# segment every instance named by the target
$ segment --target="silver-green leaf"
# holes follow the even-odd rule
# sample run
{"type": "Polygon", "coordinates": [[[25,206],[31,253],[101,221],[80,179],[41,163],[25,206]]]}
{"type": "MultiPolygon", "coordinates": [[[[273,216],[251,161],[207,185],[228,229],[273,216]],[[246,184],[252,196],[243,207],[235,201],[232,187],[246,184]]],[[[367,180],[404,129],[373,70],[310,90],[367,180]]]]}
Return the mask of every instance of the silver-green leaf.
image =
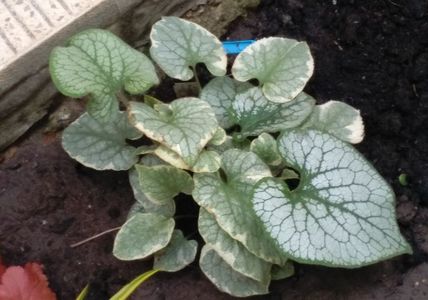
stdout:
{"type": "Polygon", "coordinates": [[[235,124],[233,119],[231,117],[232,102],[235,100],[236,95],[245,91],[252,87],[251,83],[243,82],[239,82],[228,77],[224,76],[225,77],[217,77],[211,80],[208,84],[204,86],[199,97],[203,100],[209,103],[213,108],[219,124],[223,128],[227,129],[235,124]]]}
{"type": "Polygon", "coordinates": [[[361,142],[364,136],[364,126],[360,111],[345,103],[331,100],[321,105],[317,105],[308,119],[301,127],[304,128],[311,128],[321,130],[333,135],[344,141],[355,144],[361,142]]]}
{"type": "Polygon", "coordinates": [[[315,100],[310,96],[304,93],[300,93],[293,101],[285,103],[275,103],[268,100],[263,94],[260,88],[254,87],[243,93],[237,95],[235,100],[232,105],[233,109],[233,117],[236,123],[240,125],[241,129],[241,134],[245,136],[256,136],[263,132],[267,132],[272,133],[299,126],[310,114],[315,104],[315,100]]]}
{"type": "Polygon", "coordinates": [[[244,297],[267,294],[269,282],[260,282],[245,276],[235,270],[231,267],[218,255],[214,249],[207,245],[202,248],[199,264],[202,271],[217,288],[222,291],[236,297],[244,297]]]}
{"type": "Polygon", "coordinates": [[[272,37],[259,40],[248,47],[237,56],[232,68],[232,73],[235,79],[239,81],[247,81],[255,78],[260,82],[264,95],[271,101],[281,103],[293,100],[303,89],[313,72],[314,64],[308,45],[304,42],[300,42],[291,39],[276,37],[272,37]]]}
{"type": "Polygon", "coordinates": [[[174,101],[168,106],[170,111],[166,114],[164,110],[161,111],[151,107],[143,103],[133,102],[130,103],[129,113],[133,124],[150,138],[164,145],[180,155],[187,165],[192,166],[195,164],[201,151],[214,135],[218,128],[218,124],[213,111],[209,104],[197,98],[181,98],[174,101]]]}
{"type": "Polygon", "coordinates": [[[62,138],[62,144],[65,151],[73,158],[85,166],[98,170],[126,170],[132,167],[138,160],[137,153],[137,149],[126,142],[126,139],[135,139],[139,138],[143,135],[128,123],[127,116],[123,113],[117,113],[109,123],[102,123],[92,117],[86,112],[64,130],[62,138]]]}
{"type": "Polygon", "coordinates": [[[179,230],[174,230],[170,243],[165,248],[158,252],[154,256],[154,262],[153,269],[169,272],[175,272],[181,270],[194,261],[197,251],[198,245],[195,240],[188,240],[184,237],[182,232],[179,230]]]}
{"type": "Polygon", "coordinates": [[[270,278],[271,264],[250,253],[241,243],[231,237],[225,232],[220,227],[213,216],[207,212],[204,208],[200,208],[198,223],[199,232],[206,243],[213,248],[222,259],[236,271],[255,280],[262,282],[269,282],[270,278]]]}
{"type": "Polygon", "coordinates": [[[105,30],[97,29],[89,29],[73,36],[69,41],[67,47],[55,47],[50,55],[49,66],[52,79],[58,89],[65,95],[76,98],[90,95],[90,100],[88,106],[88,112],[95,118],[104,122],[109,121],[118,110],[118,103],[115,95],[123,88],[131,94],[139,94],[144,92],[154,85],[159,83],[153,64],[145,55],[132,48],[113,34],[105,30]]]}
{"type": "Polygon", "coordinates": [[[214,145],[218,146],[222,144],[226,141],[227,137],[227,134],[223,128],[219,127],[218,128],[211,140],[209,141],[209,145],[214,145]]]}
{"type": "Polygon", "coordinates": [[[266,229],[288,256],[298,262],[350,268],[371,264],[405,253],[411,253],[411,248],[401,235],[395,218],[394,194],[390,187],[371,165],[350,145],[328,134],[313,130],[296,130],[285,133],[278,141],[280,154],[290,165],[300,173],[300,184],[295,190],[290,191],[284,182],[277,179],[269,178],[261,180],[257,185],[253,198],[254,209],[264,224],[266,229]]]}
{"type": "Polygon", "coordinates": [[[251,199],[254,186],[261,178],[272,176],[269,168],[253,153],[236,149],[232,149],[224,152],[222,156],[222,171],[227,178],[223,178],[219,173],[206,173],[194,175],[195,187],[192,194],[195,201],[213,215],[221,228],[234,239],[240,242],[253,254],[271,263],[282,264],[285,260],[280,251],[276,248],[273,240],[265,230],[259,219],[255,214],[252,207],[251,199]]]}
{"type": "Polygon", "coordinates": [[[171,199],[181,192],[188,194],[191,194],[193,187],[193,181],[191,176],[187,172],[168,165],[157,165],[153,166],[135,165],[137,171],[139,176],[139,186],[146,197],[151,201],[159,205],[165,205],[169,203],[171,199]]]}
{"type": "Polygon", "coordinates": [[[195,23],[175,17],[164,17],[153,25],[150,37],[152,45],[150,49],[151,56],[167,75],[173,78],[185,81],[191,79],[194,75],[190,67],[194,68],[197,63],[204,63],[209,71],[216,76],[222,76],[226,74],[227,58],[221,42],[212,34],[204,28],[195,23]]]}
{"type": "Polygon", "coordinates": [[[162,215],[166,217],[170,217],[174,216],[175,212],[175,202],[172,198],[165,202],[161,205],[155,203],[147,198],[147,197],[144,193],[142,188],[137,170],[133,167],[129,172],[129,181],[133,191],[135,199],[136,199],[139,206],[135,204],[128,215],[130,216],[131,212],[145,212],[158,214],[162,215]]]}
{"type": "Polygon", "coordinates": [[[199,155],[196,162],[193,167],[188,166],[184,161],[177,153],[162,145],[161,145],[155,150],[155,154],[160,158],[166,162],[177,168],[191,171],[195,173],[209,173],[216,172],[220,167],[220,163],[221,159],[219,154],[217,152],[208,150],[203,150],[199,155]]]}
{"type": "Polygon", "coordinates": [[[251,142],[250,149],[253,152],[267,164],[273,166],[277,166],[282,163],[282,159],[278,152],[277,145],[276,141],[274,137],[267,133],[262,133],[255,139],[251,142]]]}
{"type": "Polygon", "coordinates": [[[175,224],[174,219],[151,213],[140,213],[130,218],[122,227],[117,234],[114,242],[113,253],[116,258],[123,260],[131,260],[142,259],[151,255],[167,246],[172,236],[175,224]]]}

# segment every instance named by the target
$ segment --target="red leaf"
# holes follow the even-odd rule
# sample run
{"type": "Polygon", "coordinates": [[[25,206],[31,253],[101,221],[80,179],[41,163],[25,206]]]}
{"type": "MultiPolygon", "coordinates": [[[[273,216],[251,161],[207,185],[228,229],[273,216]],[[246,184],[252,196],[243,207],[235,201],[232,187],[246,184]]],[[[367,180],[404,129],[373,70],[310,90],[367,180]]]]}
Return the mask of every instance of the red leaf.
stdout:
{"type": "MultiPolygon", "coordinates": [[[[48,282],[46,277],[43,273],[42,266],[36,263],[27,263],[24,267],[16,266],[8,267],[1,277],[0,284],[0,300],[56,300],[56,296],[48,286],[48,282]]],[[[1,268],[0,273],[1,275],[1,268]]]]}

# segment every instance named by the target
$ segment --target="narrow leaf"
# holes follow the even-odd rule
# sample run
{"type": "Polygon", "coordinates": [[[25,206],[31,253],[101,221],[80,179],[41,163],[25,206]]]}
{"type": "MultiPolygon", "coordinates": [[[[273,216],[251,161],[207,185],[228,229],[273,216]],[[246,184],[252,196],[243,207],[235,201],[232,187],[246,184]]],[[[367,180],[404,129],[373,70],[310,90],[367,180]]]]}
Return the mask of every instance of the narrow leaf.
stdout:
{"type": "Polygon", "coordinates": [[[313,72],[314,64],[308,45],[304,42],[299,42],[295,40],[277,37],[272,37],[259,40],[248,47],[238,55],[232,67],[232,73],[235,79],[241,81],[247,81],[251,79],[257,79],[260,83],[264,95],[271,101],[281,103],[287,102],[293,100],[303,89],[313,72]]]}
{"type": "Polygon", "coordinates": [[[329,101],[321,105],[317,105],[308,119],[302,126],[302,128],[312,128],[324,131],[344,141],[355,144],[361,142],[364,136],[364,125],[360,113],[360,111],[345,103],[337,101],[329,101]]]}
{"type": "Polygon", "coordinates": [[[85,113],[65,129],[62,138],[62,144],[65,151],[73,158],[82,164],[88,167],[99,170],[126,170],[132,167],[137,161],[137,149],[126,142],[126,139],[136,139],[143,135],[128,123],[127,116],[123,113],[118,113],[111,119],[109,123],[102,123],[92,117],[87,113],[85,113]]]}
{"type": "Polygon", "coordinates": [[[150,270],[140,275],[133,280],[122,288],[114,295],[109,299],[112,300],[126,300],[138,287],[152,276],[158,272],[160,271],[158,270],[150,270]]]}
{"type": "Polygon", "coordinates": [[[125,260],[131,260],[142,259],[149,256],[167,246],[171,238],[175,225],[175,221],[171,218],[167,218],[158,214],[148,213],[142,213],[136,215],[128,220],[126,222],[119,231],[114,242],[113,253],[118,259],[125,260]]]}
{"type": "Polygon", "coordinates": [[[231,268],[209,245],[205,245],[202,249],[199,263],[202,271],[217,288],[222,291],[236,297],[244,297],[267,294],[269,282],[262,283],[245,276],[231,268]]]}
{"type": "Polygon", "coordinates": [[[222,76],[226,74],[227,59],[221,42],[212,34],[204,28],[192,22],[175,17],[162,17],[162,19],[153,25],[150,37],[152,45],[150,49],[151,56],[167,75],[173,78],[185,81],[191,79],[194,75],[190,67],[195,67],[197,63],[204,63],[209,71],[216,76],[222,76]]]}
{"type": "Polygon", "coordinates": [[[135,50],[113,34],[105,30],[97,29],[89,29],[73,36],[69,41],[67,47],[55,47],[50,55],[49,66],[52,79],[56,86],[64,95],[76,98],[90,95],[90,101],[88,105],[88,111],[95,119],[105,122],[109,121],[118,112],[118,104],[115,95],[123,88],[131,94],[141,94],[154,85],[159,83],[153,64],[145,55],[135,50]]]}
{"type": "Polygon", "coordinates": [[[85,300],[86,297],[89,291],[89,284],[84,287],[84,288],[79,294],[76,299],[77,300],[85,300]]]}
{"type": "Polygon", "coordinates": [[[194,261],[197,251],[198,245],[195,240],[188,240],[184,237],[182,232],[179,230],[175,230],[173,234],[169,245],[154,255],[154,263],[153,268],[158,270],[170,272],[175,272],[181,270],[194,261]]]}
{"type": "Polygon", "coordinates": [[[273,178],[267,178],[260,181],[255,190],[253,200],[255,212],[263,222],[266,229],[277,242],[286,255],[299,262],[350,268],[371,264],[405,253],[411,253],[411,248],[401,235],[396,222],[393,191],[385,181],[367,161],[350,145],[328,134],[313,130],[296,130],[285,133],[278,141],[280,155],[301,174],[299,186],[291,192],[284,182],[273,178]]]}

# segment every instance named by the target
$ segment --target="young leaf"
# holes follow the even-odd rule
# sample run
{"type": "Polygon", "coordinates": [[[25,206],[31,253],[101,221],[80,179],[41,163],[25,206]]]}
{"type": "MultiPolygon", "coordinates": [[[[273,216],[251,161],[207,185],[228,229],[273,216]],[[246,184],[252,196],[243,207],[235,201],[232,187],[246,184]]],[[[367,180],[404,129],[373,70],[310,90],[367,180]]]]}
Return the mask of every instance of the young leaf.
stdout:
{"type": "Polygon", "coordinates": [[[115,95],[123,88],[131,94],[141,94],[154,85],[159,83],[153,64],[145,55],[133,49],[113,34],[105,30],[97,29],[90,29],[73,36],[69,41],[67,47],[55,47],[50,55],[49,66],[52,79],[58,89],[65,95],[76,98],[90,95],[90,100],[88,107],[89,114],[98,120],[107,122],[118,112],[118,103],[115,95]]]}
{"type": "Polygon", "coordinates": [[[211,80],[208,84],[204,86],[199,97],[203,100],[209,103],[213,108],[219,124],[223,128],[227,129],[235,124],[233,119],[231,117],[232,102],[233,102],[237,94],[242,93],[252,87],[251,83],[243,82],[239,82],[228,77],[224,76],[225,77],[217,77],[211,80]]]}
{"type": "Polygon", "coordinates": [[[160,145],[155,151],[155,154],[160,158],[166,162],[177,168],[182,169],[189,170],[196,173],[209,173],[216,172],[220,167],[220,155],[214,151],[204,150],[200,153],[196,162],[193,167],[188,166],[178,154],[164,146],[160,145]]]}
{"type": "Polygon", "coordinates": [[[287,261],[283,266],[275,265],[272,266],[271,275],[271,279],[274,280],[281,280],[292,276],[293,274],[294,276],[294,266],[292,262],[291,261],[287,261]]]}
{"type": "Polygon", "coordinates": [[[197,63],[204,63],[209,71],[216,76],[222,76],[226,74],[227,58],[221,42],[212,34],[204,28],[194,23],[175,17],[162,17],[162,19],[154,24],[151,31],[150,37],[152,45],[150,49],[151,56],[167,75],[173,78],[185,81],[191,79],[194,75],[190,67],[194,69],[197,63]]]}
{"type": "Polygon", "coordinates": [[[49,288],[47,279],[43,272],[42,266],[36,263],[27,263],[24,267],[16,266],[9,267],[3,270],[3,273],[0,279],[0,300],[56,300],[56,297],[52,290],[49,288]]]}
{"type": "Polygon", "coordinates": [[[262,133],[255,139],[251,142],[250,149],[254,153],[267,164],[272,166],[276,166],[281,165],[282,159],[278,152],[276,140],[268,133],[262,133]]]}
{"type": "Polygon", "coordinates": [[[64,130],[62,138],[62,144],[65,151],[73,158],[82,164],[88,167],[99,170],[126,170],[132,167],[137,161],[137,149],[131,145],[127,144],[126,139],[135,139],[139,138],[143,135],[128,123],[127,114],[119,113],[113,116],[109,123],[102,123],[92,117],[86,112],[64,130]]]}
{"type": "Polygon", "coordinates": [[[162,205],[157,204],[150,200],[145,196],[143,192],[143,188],[141,187],[138,173],[135,168],[134,168],[129,171],[129,181],[133,191],[135,199],[138,201],[134,204],[128,214],[128,218],[132,217],[136,213],[140,212],[141,213],[145,212],[158,214],[162,215],[166,217],[170,217],[174,216],[175,212],[175,203],[173,198],[166,202],[162,205]]]}
{"type": "Polygon", "coordinates": [[[270,101],[282,103],[290,101],[296,97],[303,89],[309,79],[312,75],[314,67],[313,59],[308,46],[305,42],[299,42],[295,40],[277,37],[272,37],[259,40],[248,47],[238,55],[232,67],[232,73],[235,79],[239,81],[247,81],[254,78],[258,80],[262,87],[263,93],[270,101]]]}
{"type": "Polygon", "coordinates": [[[266,229],[277,242],[286,255],[299,262],[350,268],[371,264],[400,254],[412,252],[410,247],[401,235],[396,222],[394,207],[394,194],[390,187],[369,163],[351,146],[328,134],[313,130],[296,130],[285,133],[278,141],[280,154],[301,176],[299,186],[291,192],[284,182],[273,178],[263,179],[258,183],[253,196],[254,209],[264,224],[266,229]]]}
{"type": "Polygon", "coordinates": [[[195,164],[199,154],[205,146],[214,135],[218,127],[217,121],[211,107],[206,102],[196,98],[183,98],[173,101],[170,105],[171,115],[166,116],[155,110],[146,104],[134,102],[130,102],[130,110],[131,120],[135,126],[150,138],[164,145],[179,154],[183,159],[187,165],[192,166],[195,164]]]}
{"type": "Polygon", "coordinates": [[[219,225],[226,233],[243,244],[251,253],[271,263],[282,264],[285,260],[276,247],[273,240],[265,230],[259,219],[255,214],[252,207],[251,198],[254,184],[262,178],[271,176],[270,170],[254,153],[243,151],[236,149],[232,149],[223,153],[222,158],[222,167],[223,176],[217,173],[203,173],[194,175],[195,185],[192,196],[198,204],[209,212],[213,214],[219,225]]]}
{"type": "Polygon", "coordinates": [[[188,194],[191,194],[193,187],[193,181],[191,176],[187,172],[168,165],[158,165],[154,166],[134,165],[139,175],[139,185],[141,190],[148,199],[158,205],[164,205],[168,203],[181,192],[188,194]]]}
{"type": "Polygon", "coordinates": [[[218,255],[214,249],[207,245],[205,245],[202,249],[199,263],[200,267],[203,272],[213,284],[217,286],[217,288],[224,292],[236,297],[244,297],[267,294],[269,282],[260,282],[245,276],[237,272],[231,267],[218,255]]]}
{"type": "Polygon", "coordinates": [[[140,275],[133,280],[122,288],[114,295],[108,300],[127,300],[132,293],[144,282],[159,271],[160,270],[150,270],[140,275]]]}
{"type": "Polygon", "coordinates": [[[268,132],[272,133],[299,126],[310,114],[315,104],[315,100],[310,96],[304,93],[300,93],[293,101],[285,103],[275,103],[268,100],[263,94],[260,88],[254,87],[243,93],[237,95],[235,100],[232,105],[233,109],[233,117],[237,123],[241,128],[241,134],[245,136],[256,136],[263,132],[268,132]]]}
{"type": "Polygon", "coordinates": [[[174,219],[151,213],[140,213],[129,219],[126,222],[119,231],[114,242],[113,253],[118,259],[125,260],[131,260],[142,259],[164,248],[169,243],[174,229],[175,223],[174,219]]]}
{"type": "Polygon", "coordinates": [[[204,208],[200,208],[199,214],[198,225],[199,232],[207,244],[214,249],[221,258],[236,271],[255,280],[262,282],[270,282],[270,271],[272,265],[249,252],[242,244],[231,237],[225,232],[220,227],[213,216],[207,212],[204,208]]]}
{"type": "Polygon", "coordinates": [[[329,101],[321,105],[317,105],[308,119],[301,127],[304,128],[312,128],[324,131],[344,141],[355,144],[361,142],[364,136],[364,125],[360,113],[360,111],[345,103],[337,101],[329,101]]]}
{"type": "Polygon", "coordinates": [[[218,128],[211,140],[209,141],[209,145],[217,145],[217,146],[222,144],[226,141],[227,135],[224,129],[220,127],[218,127],[218,128]]]}
{"type": "Polygon", "coordinates": [[[154,263],[153,268],[159,270],[169,272],[175,272],[181,270],[194,261],[197,251],[198,245],[195,240],[188,240],[184,237],[182,232],[179,230],[175,230],[173,234],[169,245],[154,255],[154,263]]]}

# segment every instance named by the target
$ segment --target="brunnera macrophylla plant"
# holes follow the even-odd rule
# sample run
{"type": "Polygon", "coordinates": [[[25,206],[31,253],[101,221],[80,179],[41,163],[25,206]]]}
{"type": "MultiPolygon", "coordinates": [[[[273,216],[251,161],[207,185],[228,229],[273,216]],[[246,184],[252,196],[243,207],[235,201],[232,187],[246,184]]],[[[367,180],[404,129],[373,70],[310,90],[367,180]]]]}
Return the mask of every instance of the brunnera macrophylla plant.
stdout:
{"type": "Polygon", "coordinates": [[[237,56],[231,69],[231,75],[226,75],[227,57],[219,40],[199,25],[174,17],[164,17],[152,26],[150,56],[166,75],[181,81],[197,79],[195,64],[203,63],[214,78],[200,90],[199,97],[185,97],[166,103],[147,95],[138,98],[130,95],[143,95],[160,82],[155,66],[147,56],[131,48],[112,33],[98,29],[86,30],[72,37],[67,46],[54,48],[50,57],[50,70],[54,83],[63,94],[76,98],[88,96],[87,111],[64,131],[62,143],[66,152],[81,164],[99,170],[127,170],[136,201],[115,240],[113,254],[121,260],[135,260],[154,256],[154,269],[170,272],[178,271],[195,260],[198,247],[196,240],[189,240],[175,226],[175,197],[181,193],[190,195],[199,206],[198,229],[204,241],[199,259],[200,270],[221,290],[235,296],[242,297],[268,293],[269,282],[293,275],[293,262],[354,269],[412,251],[401,234],[396,222],[393,191],[373,167],[351,144],[360,143],[364,135],[364,127],[359,111],[342,102],[330,101],[320,105],[303,90],[313,71],[314,65],[308,44],[291,39],[271,37],[256,41],[237,56]],[[144,137],[152,140],[151,145],[137,147],[127,141],[144,137]],[[250,84],[251,79],[257,79],[258,85],[250,84]]]}

